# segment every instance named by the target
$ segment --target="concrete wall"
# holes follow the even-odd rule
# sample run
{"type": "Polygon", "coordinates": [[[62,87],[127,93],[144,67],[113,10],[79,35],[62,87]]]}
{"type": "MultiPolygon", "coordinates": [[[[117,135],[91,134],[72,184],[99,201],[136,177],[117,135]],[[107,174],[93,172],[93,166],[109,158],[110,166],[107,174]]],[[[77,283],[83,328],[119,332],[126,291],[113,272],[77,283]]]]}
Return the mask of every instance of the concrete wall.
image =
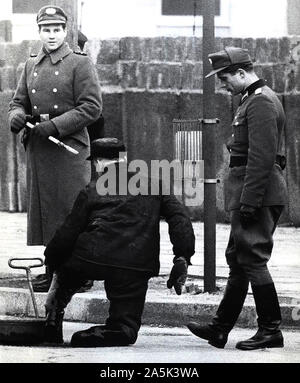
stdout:
{"type": "MultiPolygon", "coordinates": [[[[93,40],[88,42],[88,52],[95,64],[102,84],[107,135],[122,138],[127,143],[129,158],[149,160],[154,159],[173,159],[173,142],[172,119],[192,119],[202,117],[202,39],[189,37],[169,38],[165,37],[149,38],[132,38],[104,40],[93,40]]],[[[300,181],[299,177],[300,163],[299,133],[300,81],[300,62],[296,61],[290,62],[290,51],[294,46],[295,39],[284,38],[278,39],[227,39],[216,39],[216,51],[226,45],[234,45],[248,48],[255,61],[257,73],[266,79],[268,83],[278,94],[283,103],[287,116],[285,136],[288,165],[285,173],[289,187],[289,205],[283,220],[300,226],[300,181]]],[[[8,44],[0,44],[0,82],[1,112],[0,116],[1,128],[0,148],[1,152],[1,177],[2,193],[0,204],[1,210],[9,210],[9,205],[7,201],[9,179],[19,180],[19,192],[14,192],[18,204],[12,203],[13,209],[25,210],[24,199],[24,154],[19,146],[15,152],[19,156],[12,159],[12,150],[7,151],[10,144],[13,149],[16,143],[10,143],[12,139],[7,126],[5,113],[11,92],[15,87],[22,66],[20,64],[29,56],[29,52],[37,49],[37,42],[24,42],[20,45],[8,44]],[[18,172],[8,168],[8,163],[14,163],[19,158],[18,172]]],[[[223,175],[228,165],[229,156],[224,144],[231,133],[230,123],[238,100],[231,98],[227,93],[216,92],[216,116],[222,121],[218,124],[216,133],[217,151],[217,176],[222,181],[217,187],[217,218],[222,222],[227,219],[224,209],[223,175]]],[[[195,218],[202,216],[202,207],[191,212],[195,218]]]]}

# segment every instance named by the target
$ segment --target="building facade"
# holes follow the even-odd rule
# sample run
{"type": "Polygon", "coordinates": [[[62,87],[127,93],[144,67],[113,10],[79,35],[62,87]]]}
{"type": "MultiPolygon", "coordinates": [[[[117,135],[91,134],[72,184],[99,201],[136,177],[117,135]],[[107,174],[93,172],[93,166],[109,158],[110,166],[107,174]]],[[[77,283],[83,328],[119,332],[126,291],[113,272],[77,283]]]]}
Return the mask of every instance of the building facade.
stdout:
{"type": "MultiPolygon", "coordinates": [[[[128,36],[152,37],[159,36],[193,36],[202,37],[202,12],[203,0],[77,0],[78,16],[78,24],[82,31],[90,38],[118,38],[128,36]]],[[[279,37],[300,34],[300,26],[298,21],[300,17],[300,5],[298,0],[216,0],[215,33],[217,37],[237,37],[246,38],[279,37]]],[[[47,4],[57,4],[56,0],[1,0],[0,41],[6,41],[19,42],[23,40],[33,40],[38,38],[37,29],[33,27],[35,23],[35,14],[40,7],[47,4]]]]}

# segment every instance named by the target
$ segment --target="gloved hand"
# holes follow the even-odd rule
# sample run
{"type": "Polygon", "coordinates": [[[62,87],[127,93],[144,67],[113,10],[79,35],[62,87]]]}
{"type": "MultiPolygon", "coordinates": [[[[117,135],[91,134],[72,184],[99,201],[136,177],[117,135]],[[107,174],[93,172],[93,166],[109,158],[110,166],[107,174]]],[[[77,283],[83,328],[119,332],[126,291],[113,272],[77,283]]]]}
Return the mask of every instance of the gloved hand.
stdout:
{"type": "Polygon", "coordinates": [[[58,135],[58,132],[56,128],[54,123],[50,120],[46,120],[48,121],[44,121],[38,124],[33,128],[31,130],[31,135],[33,136],[37,136],[43,139],[47,139],[50,136],[54,136],[58,135]]]}
{"type": "Polygon", "coordinates": [[[175,258],[173,267],[172,268],[169,279],[167,282],[167,286],[170,290],[173,286],[177,295],[181,295],[183,285],[185,284],[187,277],[188,264],[186,259],[182,257],[178,257],[180,258],[175,258]]]}
{"type": "Polygon", "coordinates": [[[25,127],[26,123],[26,117],[25,113],[21,112],[17,114],[12,118],[10,126],[11,131],[15,134],[17,134],[25,127]]]}
{"type": "Polygon", "coordinates": [[[242,204],[240,208],[240,219],[242,227],[245,229],[251,225],[252,224],[258,221],[259,217],[258,218],[259,210],[259,209],[250,205],[242,204]]]}

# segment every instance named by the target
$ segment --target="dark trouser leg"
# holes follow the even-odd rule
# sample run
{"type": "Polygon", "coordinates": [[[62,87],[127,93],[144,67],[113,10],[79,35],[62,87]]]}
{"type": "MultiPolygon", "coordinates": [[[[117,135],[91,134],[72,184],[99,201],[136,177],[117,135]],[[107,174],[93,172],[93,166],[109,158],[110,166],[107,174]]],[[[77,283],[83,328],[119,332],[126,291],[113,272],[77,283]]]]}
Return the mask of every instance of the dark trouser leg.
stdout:
{"type": "Polygon", "coordinates": [[[143,311],[148,282],[149,277],[143,273],[124,269],[111,268],[109,274],[105,279],[105,286],[107,297],[110,302],[109,315],[105,326],[99,326],[93,327],[87,330],[75,333],[72,338],[71,343],[72,347],[96,347],[119,346],[124,346],[135,343],[141,323],[141,318],[143,311]]]}
{"type": "Polygon", "coordinates": [[[226,253],[226,258],[230,268],[229,277],[223,297],[217,311],[210,324],[206,325],[202,325],[195,322],[190,322],[187,327],[198,337],[208,340],[209,344],[219,348],[224,348],[227,341],[228,335],[236,322],[242,309],[248,290],[248,279],[242,268],[236,263],[236,249],[233,234],[231,231],[226,253]]]}
{"type": "Polygon", "coordinates": [[[45,335],[45,341],[52,343],[63,343],[63,330],[62,326],[63,322],[64,311],[67,305],[71,300],[72,297],[86,281],[86,280],[81,277],[74,272],[70,272],[66,269],[62,269],[61,271],[53,274],[52,282],[48,293],[45,306],[46,310],[45,335]]]}
{"type": "Polygon", "coordinates": [[[226,259],[230,269],[228,280],[222,301],[219,306],[216,314],[212,321],[212,325],[215,329],[228,334],[234,326],[240,314],[247,295],[249,282],[247,275],[237,262],[237,251],[233,231],[231,231],[229,240],[225,255],[226,255],[226,259]]]}
{"type": "Polygon", "coordinates": [[[106,322],[107,327],[113,329],[119,329],[124,333],[126,341],[130,344],[132,344],[136,341],[141,324],[141,319],[144,307],[145,299],[148,286],[148,277],[138,272],[129,272],[122,281],[119,276],[123,273],[120,269],[117,276],[112,280],[105,280],[105,288],[107,293],[107,297],[110,301],[109,316],[106,322]]]}
{"type": "Polygon", "coordinates": [[[247,275],[250,281],[255,302],[258,319],[258,325],[259,329],[256,335],[248,340],[237,343],[237,348],[247,350],[268,347],[283,347],[283,339],[279,327],[281,320],[280,308],[276,291],[273,281],[268,269],[267,264],[271,256],[273,245],[273,234],[283,208],[279,206],[263,207],[260,211],[259,221],[245,230],[240,227],[239,220],[236,214],[233,220],[236,229],[237,237],[237,243],[239,257],[238,259],[239,263],[247,275]]]}

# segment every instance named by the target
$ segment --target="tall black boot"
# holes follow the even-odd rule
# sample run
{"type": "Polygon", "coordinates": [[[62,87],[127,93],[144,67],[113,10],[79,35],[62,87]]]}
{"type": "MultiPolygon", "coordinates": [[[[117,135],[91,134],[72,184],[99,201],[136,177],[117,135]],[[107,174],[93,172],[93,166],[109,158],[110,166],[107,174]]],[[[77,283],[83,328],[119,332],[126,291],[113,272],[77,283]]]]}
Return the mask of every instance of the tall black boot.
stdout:
{"type": "Polygon", "coordinates": [[[238,318],[243,306],[248,290],[248,283],[238,286],[233,285],[228,281],[223,298],[218,308],[217,312],[213,318],[211,323],[207,325],[201,325],[195,322],[188,323],[187,326],[192,333],[199,337],[208,341],[208,343],[217,348],[223,348],[227,342],[229,332],[231,331],[238,318]]]}
{"type": "Polygon", "coordinates": [[[258,286],[252,286],[253,295],[255,301],[258,318],[257,320],[258,324],[258,331],[254,336],[244,341],[237,342],[236,348],[243,350],[252,350],[264,348],[284,347],[284,343],[282,333],[279,328],[281,321],[281,313],[277,295],[274,283],[270,283],[270,284],[258,286]]]}

